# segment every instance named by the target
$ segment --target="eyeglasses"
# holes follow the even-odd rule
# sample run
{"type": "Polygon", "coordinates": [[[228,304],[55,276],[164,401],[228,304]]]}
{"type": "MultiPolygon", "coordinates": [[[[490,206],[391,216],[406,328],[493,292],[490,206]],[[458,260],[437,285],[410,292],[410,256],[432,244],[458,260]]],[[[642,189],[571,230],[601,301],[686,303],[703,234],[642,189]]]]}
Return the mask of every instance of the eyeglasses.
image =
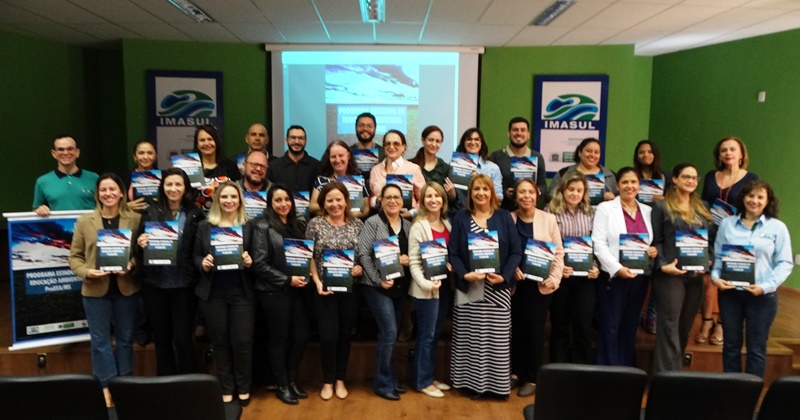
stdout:
{"type": "Polygon", "coordinates": [[[265,170],[267,169],[267,165],[258,163],[250,162],[244,162],[252,167],[253,167],[257,168],[261,170],[265,170]]]}
{"type": "Polygon", "coordinates": [[[396,195],[388,195],[390,196],[385,196],[381,199],[384,201],[400,201],[402,200],[402,196],[396,195]]]}
{"type": "Polygon", "coordinates": [[[288,136],[287,138],[290,140],[305,140],[306,138],[306,136],[288,136]]]}
{"type": "Polygon", "coordinates": [[[387,147],[391,147],[398,148],[403,146],[403,143],[401,142],[384,142],[384,146],[387,147]]]}
{"type": "Polygon", "coordinates": [[[678,177],[683,180],[689,180],[696,181],[698,180],[698,176],[688,175],[683,174],[678,177]]]}
{"type": "Polygon", "coordinates": [[[68,147],[62,147],[54,148],[55,151],[60,152],[73,152],[77,150],[77,148],[72,146],[68,147]]]}

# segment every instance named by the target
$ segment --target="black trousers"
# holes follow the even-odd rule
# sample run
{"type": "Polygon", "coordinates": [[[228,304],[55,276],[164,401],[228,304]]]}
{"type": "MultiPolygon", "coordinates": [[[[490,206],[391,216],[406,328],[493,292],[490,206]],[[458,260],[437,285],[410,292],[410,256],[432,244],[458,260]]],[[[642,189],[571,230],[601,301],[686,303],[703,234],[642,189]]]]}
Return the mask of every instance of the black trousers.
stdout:
{"type": "Polygon", "coordinates": [[[306,289],[290,288],[276,292],[257,291],[256,296],[264,314],[268,337],[267,346],[267,359],[276,386],[285,386],[290,382],[295,382],[298,368],[302,359],[309,336],[309,318],[306,300],[306,289]]]}
{"type": "Polygon", "coordinates": [[[535,383],[537,378],[538,372],[543,362],[545,325],[552,295],[542,295],[538,288],[539,282],[526,280],[517,282],[516,290],[511,300],[512,332],[511,349],[512,373],[516,374],[521,381],[535,383]]]}
{"type": "Polygon", "coordinates": [[[358,310],[358,288],[354,286],[353,293],[337,293],[327,296],[315,295],[316,309],[320,339],[320,349],[324,383],[331,384],[338,380],[345,381],[351,345],[351,334],[356,321],[358,310]]]}
{"type": "Polygon", "coordinates": [[[589,364],[593,362],[592,353],[591,326],[595,308],[596,293],[594,281],[584,277],[571,276],[562,280],[559,288],[554,292],[550,307],[551,332],[550,347],[550,362],[561,363],[569,362],[583,364],[589,364]]]}
{"type": "Polygon", "coordinates": [[[653,367],[654,373],[666,371],[678,371],[682,370],[683,355],[687,345],[690,332],[704,296],[704,284],[703,275],[695,275],[689,274],[678,276],[674,276],[659,272],[652,279],[652,291],[658,310],[653,367]]]}
{"type": "Polygon", "coordinates": [[[152,330],[157,362],[157,375],[162,376],[195,373],[193,340],[192,339],[195,315],[197,308],[197,299],[191,287],[177,288],[160,288],[144,283],[141,292],[146,315],[152,330]]]}

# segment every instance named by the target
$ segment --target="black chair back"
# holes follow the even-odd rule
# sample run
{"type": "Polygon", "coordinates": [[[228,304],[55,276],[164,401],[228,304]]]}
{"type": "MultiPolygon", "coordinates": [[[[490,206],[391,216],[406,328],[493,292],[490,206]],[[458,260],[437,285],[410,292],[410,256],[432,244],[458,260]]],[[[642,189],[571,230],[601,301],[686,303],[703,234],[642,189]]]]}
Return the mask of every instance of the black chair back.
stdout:
{"type": "Polygon", "coordinates": [[[21,376],[0,376],[0,418],[7,420],[16,420],[45,419],[51,420],[65,419],[108,420],[108,412],[100,383],[95,376],[87,374],[63,374],[59,375],[21,376]]]}
{"type": "Polygon", "coordinates": [[[788,376],[779,378],[772,383],[765,396],[758,413],[757,420],[769,420],[800,419],[800,376],[788,376]]]}
{"type": "Polygon", "coordinates": [[[645,420],[701,420],[752,420],[756,404],[763,386],[762,379],[753,375],[742,373],[699,372],[678,371],[655,374],[648,392],[645,420]]]}
{"type": "Polygon", "coordinates": [[[119,420],[170,420],[181,419],[204,420],[225,420],[225,410],[222,400],[222,392],[219,382],[216,377],[204,374],[190,374],[173,376],[155,377],[115,377],[109,382],[109,387],[116,406],[117,415],[119,420]]]}

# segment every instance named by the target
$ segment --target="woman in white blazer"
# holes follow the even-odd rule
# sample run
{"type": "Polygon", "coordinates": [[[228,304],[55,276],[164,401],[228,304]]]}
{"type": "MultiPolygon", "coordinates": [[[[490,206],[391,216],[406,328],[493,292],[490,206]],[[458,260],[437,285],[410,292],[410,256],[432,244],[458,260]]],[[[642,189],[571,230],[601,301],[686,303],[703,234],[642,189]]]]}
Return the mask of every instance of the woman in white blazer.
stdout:
{"type": "Polygon", "coordinates": [[[632,167],[624,167],[617,172],[617,186],[620,193],[618,197],[598,205],[593,223],[592,239],[595,255],[601,266],[601,274],[597,282],[597,308],[599,336],[597,346],[597,363],[601,365],[628,366],[636,366],[635,347],[635,340],[639,317],[649,284],[652,262],[657,255],[657,249],[651,245],[653,234],[651,222],[651,208],[636,201],[639,188],[639,177],[632,167]],[[624,234],[641,234],[637,239],[629,241],[646,248],[644,259],[638,264],[627,259],[621,262],[620,253],[620,237],[624,234]]]}

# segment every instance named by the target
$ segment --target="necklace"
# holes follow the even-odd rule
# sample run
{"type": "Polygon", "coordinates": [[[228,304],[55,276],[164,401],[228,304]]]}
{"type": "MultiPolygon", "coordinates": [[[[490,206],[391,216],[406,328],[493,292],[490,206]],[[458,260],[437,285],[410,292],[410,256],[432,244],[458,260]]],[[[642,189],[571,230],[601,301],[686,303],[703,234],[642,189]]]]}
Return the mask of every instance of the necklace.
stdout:
{"type": "Polygon", "coordinates": [[[635,216],[638,210],[638,204],[634,204],[633,209],[631,209],[623,203],[621,203],[624,210],[631,218],[635,218],[635,216]]]}

